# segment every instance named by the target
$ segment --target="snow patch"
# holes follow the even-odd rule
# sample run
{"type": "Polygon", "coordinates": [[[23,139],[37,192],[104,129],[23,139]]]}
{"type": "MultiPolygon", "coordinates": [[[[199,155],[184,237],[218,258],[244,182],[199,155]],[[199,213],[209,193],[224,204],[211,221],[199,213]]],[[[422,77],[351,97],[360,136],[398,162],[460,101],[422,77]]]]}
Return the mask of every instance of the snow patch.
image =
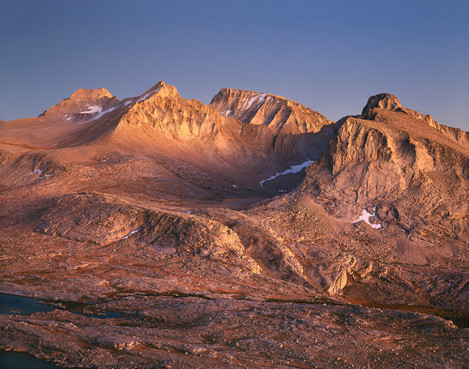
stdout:
{"type": "Polygon", "coordinates": [[[116,107],[112,107],[114,108],[110,108],[102,112],[101,112],[97,115],[90,120],[96,120],[100,118],[106,114],[116,109],[116,107]]]}
{"type": "Polygon", "coordinates": [[[102,111],[102,107],[94,106],[90,107],[87,109],[90,110],[92,109],[94,111],[89,111],[81,112],[81,114],[85,114],[84,113],[88,114],[95,113],[99,113],[87,121],[79,122],[77,123],[81,124],[86,123],[91,121],[96,120],[100,118],[106,114],[116,109],[118,107],[113,107],[108,109],[104,111],[102,111]],[[97,109],[94,108],[99,108],[99,110],[97,109]]]}
{"type": "Polygon", "coordinates": [[[260,94],[253,97],[249,100],[247,102],[247,99],[243,100],[244,104],[243,105],[242,110],[246,111],[247,110],[257,101],[257,108],[264,102],[267,96],[267,94],[260,94]]]}
{"type": "Polygon", "coordinates": [[[95,105],[93,106],[89,106],[87,110],[85,111],[80,112],[80,114],[88,114],[101,113],[103,107],[95,105]]]}
{"type": "Polygon", "coordinates": [[[262,187],[265,182],[268,181],[272,180],[280,176],[282,176],[288,174],[295,174],[300,172],[305,168],[314,163],[314,160],[306,160],[306,161],[300,164],[291,166],[290,168],[282,172],[276,174],[266,179],[260,181],[260,186],[262,187]]]}
{"type": "Polygon", "coordinates": [[[142,97],[138,100],[137,99],[137,103],[144,101],[153,94],[157,92],[161,89],[162,86],[159,87],[155,90],[153,90],[148,93],[142,97]]]}
{"type": "Polygon", "coordinates": [[[120,239],[123,239],[121,240],[126,239],[130,236],[138,232],[141,228],[138,228],[138,229],[131,232],[127,235],[124,237],[120,239]]]}
{"type": "Polygon", "coordinates": [[[229,116],[227,117],[232,116],[233,112],[233,110],[226,110],[222,112],[221,115],[227,116],[229,116]]]}
{"type": "Polygon", "coordinates": [[[376,208],[375,206],[372,210],[373,212],[372,214],[370,213],[365,209],[363,209],[363,211],[362,215],[359,216],[357,220],[352,222],[352,224],[359,223],[357,222],[363,221],[375,229],[379,229],[383,227],[382,226],[381,224],[372,224],[369,219],[372,217],[375,217],[376,208]]]}
{"type": "Polygon", "coordinates": [[[34,173],[38,173],[39,175],[39,179],[43,179],[53,176],[53,174],[48,174],[42,175],[43,171],[42,169],[37,169],[35,170],[28,175],[30,176],[34,174],[34,173]]]}
{"type": "Polygon", "coordinates": [[[41,169],[37,169],[35,170],[29,174],[29,176],[34,174],[35,173],[39,173],[39,176],[41,176],[43,171],[41,169]]]}

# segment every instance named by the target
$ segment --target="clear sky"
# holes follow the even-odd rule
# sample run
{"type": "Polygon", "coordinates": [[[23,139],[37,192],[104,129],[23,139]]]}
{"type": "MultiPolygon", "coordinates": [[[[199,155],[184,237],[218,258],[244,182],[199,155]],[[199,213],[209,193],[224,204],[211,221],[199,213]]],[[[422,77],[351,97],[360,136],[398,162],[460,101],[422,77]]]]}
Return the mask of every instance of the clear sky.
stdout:
{"type": "Polygon", "coordinates": [[[131,0],[126,1],[114,0],[0,0],[0,120],[36,116],[80,88],[104,87],[120,98],[139,95],[160,80],[175,86],[184,98],[195,98],[207,104],[222,87],[228,87],[272,93],[293,99],[335,120],[345,115],[359,113],[370,95],[383,92],[394,93],[405,106],[433,116],[440,123],[469,130],[469,0],[398,0],[390,2],[359,0],[131,0]]]}

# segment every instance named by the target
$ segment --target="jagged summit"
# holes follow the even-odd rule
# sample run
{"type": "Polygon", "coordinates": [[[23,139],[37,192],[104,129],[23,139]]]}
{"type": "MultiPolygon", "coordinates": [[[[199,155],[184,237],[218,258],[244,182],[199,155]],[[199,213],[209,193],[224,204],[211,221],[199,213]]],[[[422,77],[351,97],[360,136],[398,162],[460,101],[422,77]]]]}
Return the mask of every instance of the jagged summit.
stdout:
{"type": "Polygon", "coordinates": [[[415,130],[421,130],[423,125],[433,128],[467,148],[469,148],[469,133],[457,128],[440,125],[430,114],[423,114],[419,112],[402,106],[398,98],[390,93],[382,93],[370,97],[367,103],[363,109],[361,115],[356,117],[368,120],[391,123],[394,124],[401,122],[407,125],[412,121],[415,130]]]}
{"type": "Polygon", "coordinates": [[[206,105],[196,100],[187,100],[181,97],[175,87],[164,82],[160,81],[141,95],[129,101],[128,109],[121,117],[119,125],[119,130],[126,126],[131,127],[139,127],[145,129],[149,132],[157,133],[181,140],[190,140],[195,138],[199,139],[217,136],[222,126],[225,126],[225,133],[232,132],[236,132],[239,136],[240,122],[230,118],[222,116],[206,105]]]}
{"type": "Polygon", "coordinates": [[[374,108],[380,108],[390,110],[395,110],[402,107],[400,102],[397,97],[389,93],[382,93],[370,97],[366,105],[363,109],[362,114],[363,115],[367,114],[367,112],[374,108]]]}
{"type": "Polygon", "coordinates": [[[239,96],[240,94],[256,96],[261,95],[265,95],[274,98],[276,98],[287,101],[292,101],[292,100],[276,95],[273,94],[254,91],[240,89],[230,88],[221,88],[218,94],[213,97],[211,102],[212,102],[216,101],[218,96],[222,96],[229,95],[235,97],[239,96]]]}
{"type": "Polygon", "coordinates": [[[323,126],[334,123],[321,114],[306,107],[294,101],[278,96],[270,94],[236,89],[222,88],[218,94],[214,96],[210,104],[212,108],[218,111],[223,115],[235,118],[246,124],[260,125],[264,125],[268,127],[275,133],[296,134],[314,132],[319,132],[323,126]]]}
{"type": "Polygon", "coordinates": [[[141,102],[148,99],[149,98],[153,95],[157,93],[158,93],[158,96],[165,97],[178,97],[180,96],[177,90],[174,86],[166,84],[164,81],[160,81],[152,87],[139,96],[137,102],[141,102]]]}

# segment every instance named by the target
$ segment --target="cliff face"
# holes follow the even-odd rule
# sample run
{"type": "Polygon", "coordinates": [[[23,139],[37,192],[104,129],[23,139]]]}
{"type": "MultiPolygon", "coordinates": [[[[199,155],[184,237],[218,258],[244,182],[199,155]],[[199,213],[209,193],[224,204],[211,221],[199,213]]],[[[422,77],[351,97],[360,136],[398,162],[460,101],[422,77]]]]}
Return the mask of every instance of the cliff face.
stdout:
{"type": "Polygon", "coordinates": [[[243,123],[244,129],[248,127],[266,127],[274,136],[271,147],[274,156],[284,169],[294,164],[299,164],[311,160],[316,160],[325,148],[333,135],[335,127],[334,123],[319,113],[291,100],[271,94],[224,88],[218,94],[214,96],[209,106],[224,116],[234,118],[243,123]]]}
{"type": "Polygon", "coordinates": [[[469,212],[469,152],[465,144],[464,134],[454,136],[452,131],[436,123],[432,118],[401,107],[399,101],[392,95],[384,94],[371,97],[361,116],[347,118],[319,160],[308,169],[300,191],[315,193],[329,211],[351,221],[355,220],[363,209],[376,209],[376,222],[386,227],[397,227],[411,235],[427,239],[447,237],[469,240],[468,216],[469,212]]]}
{"type": "Polygon", "coordinates": [[[321,114],[291,100],[281,97],[269,94],[233,89],[224,88],[216,95],[212,99],[210,106],[225,116],[233,117],[241,121],[245,124],[262,125],[268,126],[275,134],[287,134],[316,133],[320,131],[323,126],[334,123],[321,114]]]}
{"type": "Polygon", "coordinates": [[[203,140],[208,139],[216,139],[219,135],[241,133],[242,126],[240,122],[234,119],[222,116],[209,107],[196,100],[186,100],[181,97],[174,86],[170,86],[160,81],[159,83],[131,103],[128,110],[122,117],[120,121],[121,125],[139,126],[145,128],[150,128],[158,132],[178,140],[185,141],[193,139],[203,140]]]}

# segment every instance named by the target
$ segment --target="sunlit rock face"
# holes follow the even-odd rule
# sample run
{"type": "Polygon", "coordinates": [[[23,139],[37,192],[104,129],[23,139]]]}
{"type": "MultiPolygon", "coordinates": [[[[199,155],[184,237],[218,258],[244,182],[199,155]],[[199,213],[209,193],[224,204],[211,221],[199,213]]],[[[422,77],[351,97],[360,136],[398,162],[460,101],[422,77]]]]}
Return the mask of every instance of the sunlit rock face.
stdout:
{"type": "Polygon", "coordinates": [[[350,220],[365,208],[376,207],[377,217],[403,230],[413,238],[422,238],[429,242],[448,238],[465,242],[469,241],[468,215],[469,211],[469,197],[468,148],[464,143],[464,134],[448,135],[449,130],[442,129],[440,125],[426,125],[432,118],[422,119],[420,114],[401,107],[399,101],[393,95],[381,94],[370,98],[361,116],[349,117],[343,122],[337,134],[317,162],[307,170],[307,176],[301,187],[305,191],[311,190],[327,203],[326,208],[350,220]]]}
{"type": "Polygon", "coordinates": [[[334,123],[321,114],[306,107],[296,102],[279,96],[263,93],[241,90],[224,88],[217,94],[213,98],[209,106],[226,116],[235,118],[246,124],[264,125],[270,128],[274,133],[295,134],[314,132],[315,133],[319,132],[324,126],[334,123]]]}

